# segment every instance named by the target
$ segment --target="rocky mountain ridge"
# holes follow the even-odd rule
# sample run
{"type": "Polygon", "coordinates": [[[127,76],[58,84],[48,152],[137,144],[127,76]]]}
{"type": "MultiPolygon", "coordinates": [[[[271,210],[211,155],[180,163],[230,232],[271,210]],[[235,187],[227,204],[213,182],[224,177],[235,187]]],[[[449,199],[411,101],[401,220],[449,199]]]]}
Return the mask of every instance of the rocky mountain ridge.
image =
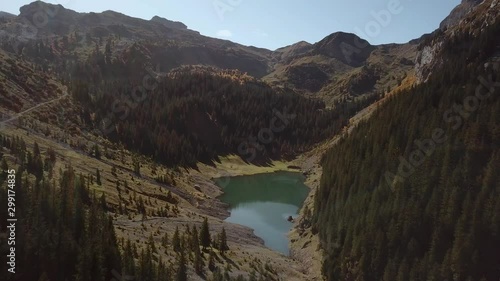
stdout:
{"type": "Polygon", "coordinates": [[[394,72],[411,72],[411,65],[406,65],[401,69],[390,70],[401,60],[413,60],[413,45],[407,44],[372,46],[366,41],[353,34],[342,32],[336,32],[313,44],[302,41],[273,51],[239,44],[224,40],[207,37],[187,28],[185,24],[172,21],[156,16],[149,20],[135,18],[113,11],[107,11],[100,13],[79,13],[61,6],[37,1],[21,7],[19,15],[0,24],[0,38],[15,49],[32,40],[44,40],[48,42],[61,41],[68,37],[78,37],[80,42],[65,52],[75,53],[79,56],[91,52],[96,42],[101,49],[108,39],[113,41],[114,53],[126,52],[138,45],[150,54],[142,63],[152,66],[158,64],[163,73],[183,65],[205,65],[225,69],[237,69],[278,87],[286,86],[305,94],[315,95],[332,104],[341,97],[353,98],[382,92],[382,90],[396,85],[397,79],[388,77],[394,72]],[[370,86],[358,87],[354,84],[359,83],[359,75],[364,76],[374,71],[365,72],[366,67],[375,71],[375,75],[368,80],[377,80],[370,86]],[[351,88],[364,89],[353,93],[351,88]],[[404,48],[408,52],[399,52],[404,48]]]}
{"type": "MultiPolygon", "coordinates": [[[[500,1],[496,0],[464,0],[460,5],[455,8],[445,20],[441,23],[441,27],[421,40],[415,62],[415,73],[418,83],[426,81],[433,70],[440,66],[442,62],[441,54],[443,51],[445,41],[453,41],[459,34],[467,34],[470,36],[477,34],[486,27],[496,22],[499,17],[500,1]]],[[[463,46],[465,49],[469,46],[463,46]]]]}
{"type": "MultiPolygon", "coordinates": [[[[65,8],[61,5],[54,5],[38,1],[21,7],[19,16],[9,15],[0,20],[0,38],[6,43],[16,47],[14,52],[19,51],[17,47],[32,40],[59,41],[72,36],[80,38],[79,44],[66,52],[80,54],[91,53],[92,44],[84,44],[84,40],[95,42],[103,48],[103,40],[112,39],[115,54],[130,53],[132,48],[144,50],[147,54],[141,63],[153,67],[155,63],[163,73],[184,65],[203,65],[226,69],[236,69],[263,80],[273,86],[291,88],[303,94],[322,99],[331,107],[342,100],[354,100],[375,95],[383,95],[395,87],[407,76],[416,75],[418,82],[424,81],[432,68],[439,63],[440,42],[439,36],[443,33],[450,37],[460,22],[476,24],[477,20],[470,16],[478,7],[497,4],[497,0],[480,1],[476,0],[463,0],[441,24],[440,29],[404,44],[387,44],[375,46],[353,34],[342,32],[335,32],[313,44],[302,41],[273,51],[234,43],[230,41],[206,37],[190,29],[184,24],[156,16],[149,20],[137,19],[111,10],[100,13],[79,13],[65,8]]],[[[494,20],[495,15],[491,15],[488,20],[494,20]]]]}

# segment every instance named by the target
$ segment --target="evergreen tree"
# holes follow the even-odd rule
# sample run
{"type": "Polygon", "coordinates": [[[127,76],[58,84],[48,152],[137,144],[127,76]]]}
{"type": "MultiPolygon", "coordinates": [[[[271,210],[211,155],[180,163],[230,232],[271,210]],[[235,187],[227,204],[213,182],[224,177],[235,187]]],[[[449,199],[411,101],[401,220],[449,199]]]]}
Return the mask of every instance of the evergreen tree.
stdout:
{"type": "Polygon", "coordinates": [[[227,237],[226,232],[224,227],[223,227],[221,232],[219,236],[219,238],[218,247],[222,255],[223,254],[224,256],[225,251],[229,249],[229,248],[227,244],[227,237]]]}
{"type": "Polygon", "coordinates": [[[0,179],[0,184],[4,182],[5,179],[7,179],[8,172],[9,168],[8,164],[5,158],[2,158],[1,164],[0,179]]]}
{"type": "Polygon", "coordinates": [[[162,238],[162,246],[166,248],[167,248],[167,247],[169,243],[169,237],[167,232],[165,232],[164,236],[162,238]]]}
{"type": "Polygon", "coordinates": [[[93,148],[93,153],[95,158],[100,159],[101,159],[101,155],[99,147],[99,145],[95,144],[93,148]]]}
{"type": "Polygon", "coordinates": [[[150,235],[148,239],[148,243],[152,253],[156,253],[157,251],[154,240],[153,235],[151,232],[150,235]]]}
{"type": "Polygon", "coordinates": [[[199,236],[201,246],[205,249],[211,246],[211,239],[208,222],[207,218],[205,216],[200,232],[200,238],[199,236]]]}
{"type": "Polygon", "coordinates": [[[179,230],[177,226],[176,227],[172,240],[173,250],[176,252],[180,252],[181,250],[181,244],[179,230]]]}
{"type": "Polygon", "coordinates": [[[100,173],[99,169],[96,169],[96,182],[98,185],[102,185],[100,174],[100,173]]]}
{"type": "Polygon", "coordinates": [[[184,253],[181,251],[178,258],[177,269],[175,281],[187,281],[187,268],[186,259],[184,253]]]}

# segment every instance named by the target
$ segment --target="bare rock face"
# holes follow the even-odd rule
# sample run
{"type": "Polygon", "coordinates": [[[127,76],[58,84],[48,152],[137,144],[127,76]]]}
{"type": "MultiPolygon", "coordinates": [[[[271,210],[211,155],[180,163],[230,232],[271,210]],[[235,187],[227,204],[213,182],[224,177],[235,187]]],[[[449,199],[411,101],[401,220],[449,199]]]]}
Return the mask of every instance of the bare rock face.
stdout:
{"type": "Polygon", "coordinates": [[[6,12],[0,11],[0,19],[11,19],[16,17],[17,16],[6,12]]]}
{"type": "Polygon", "coordinates": [[[183,30],[187,29],[187,27],[184,23],[180,22],[172,21],[169,20],[158,16],[154,16],[151,20],[152,22],[156,22],[161,24],[169,28],[178,29],[183,29],[183,30]]]}
{"type": "Polygon", "coordinates": [[[440,25],[440,29],[445,29],[451,26],[458,24],[463,17],[467,14],[475,7],[484,1],[485,0],[463,0],[458,6],[453,9],[449,16],[444,19],[441,23],[440,25]]]}
{"type": "Polygon", "coordinates": [[[419,52],[417,54],[415,62],[415,72],[418,83],[425,82],[434,69],[436,69],[443,62],[440,54],[443,47],[443,43],[447,40],[451,40],[459,33],[467,32],[471,35],[478,33],[484,28],[497,20],[499,11],[498,0],[463,0],[457,7],[453,9],[449,16],[441,22],[440,28],[435,31],[431,34],[423,36],[420,40],[420,44],[418,48],[419,52]]]}
{"type": "Polygon", "coordinates": [[[77,21],[80,16],[77,12],[65,8],[61,5],[54,5],[40,1],[36,1],[20,7],[20,13],[18,17],[19,22],[28,23],[33,28],[37,29],[38,35],[64,35],[70,32],[72,28],[77,22],[77,21]]]}
{"type": "Polygon", "coordinates": [[[434,44],[423,47],[423,48],[417,55],[415,63],[415,71],[416,77],[418,82],[425,82],[429,76],[432,72],[432,68],[436,67],[438,63],[437,62],[438,55],[441,49],[442,41],[434,44]]]}

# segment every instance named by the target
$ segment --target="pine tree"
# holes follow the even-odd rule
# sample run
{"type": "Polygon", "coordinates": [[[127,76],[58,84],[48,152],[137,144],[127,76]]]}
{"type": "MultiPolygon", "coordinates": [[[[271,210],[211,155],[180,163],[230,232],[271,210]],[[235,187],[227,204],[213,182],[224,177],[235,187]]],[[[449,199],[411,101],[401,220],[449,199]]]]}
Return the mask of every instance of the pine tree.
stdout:
{"type": "Polygon", "coordinates": [[[193,229],[191,233],[190,243],[190,247],[192,251],[196,251],[196,249],[197,247],[199,251],[199,235],[196,226],[193,226],[193,229]]]}
{"type": "Polygon", "coordinates": [[[162,246],[165,248],[167,248],[169,241],[168,232],[165,232],[165,233],[162,239],[162,246]]]}
{"type": "Polygon", "coordinates": [[[192,231],[189,231],[190,235],[189,240],[190,248],[192,252],[194,255],[194,265],[195,271],[200,277],[203,273],[203,268],[204,264],[202,255],[200,249],[198,232],[196,226],[193,226],[193,227],[192,231]]]}
{"type": "Polygon", "coordinates": [[[40,155],[40,151],[38,143],[35,140],[33,152],[34,157],[39,157],[40,155]]]}
{"type": "Polygon", "coordinates": [[[140,162],[136,160],[134,163],[134,173],[139,176],[140,176],[140,162]]]}
{"type": "Polygon", "coordinates": [[[99,169],[96,169],[96,182],[98,185],[102,185],[101,180],[100,173],[99,169]]]}
{"type": "Polygon", "coordinates": [[[194,268],[196,273],[201,276],[203,274],[203,270],[204,264],[203,260],[199,246],[196,246],[194,250],[194,268]]]}
{"type": "Polygon", "coordinates": [[[211,237],[210,235],[208,221],[206,217],[205,217],[203,222],[202,227],[200,231],[200,243],[204,250],[209,247],[210,247],[211,243],[211,237]]]}
{"type": "Polygon", "coordinates": [[[176,252],[180,252],[181,250],[181,244],[179,230],[177,226],[176,227],[172,240],[173,250],[176,252]]]}
{"type": "Polygon", "coordinates": [[[124,250],[123,259],[123,268],[122,273],[123,271],[124,275],[129,275],[134,276],[135,274],[135,264],[133,252],[130,239],[127,239],[126,245],[124,250]]]}
{"type": "Polygon", "coordinates": [[[178,260],[176,276],[175,280],[178,281],[187,281],[187,267],[185,255],[182,251],[179,255],[178,260]]]}
{"type": "Polygon", "coordinates": [[[148,240],[148,243],[152,253],[156,253],[157,251],[154,240],[152,233],[151,232],[148,240]]]}
{"type": "Polygon", "coordinates": [[[219,236],[219,238],[218,247],[222,255],[224,255],[225,251],[229,249],[228,245],[227,244],[227,237],[226,232],[224,227],[223,227],[221,232],[219,236]]]}
{"type": "Polygon", "coordinates": [[[93,148],[94,157],[98,159],[101,159],[101,155],[99,147],[96,143],[93,148]]]}
{"type": "Polygon", "coordinates": [[[5,158],[2,158],[1,164],[0,179],[0,183],[4,183],[3,182],[7,177],[8,172],[9,168],[5,158]]]}

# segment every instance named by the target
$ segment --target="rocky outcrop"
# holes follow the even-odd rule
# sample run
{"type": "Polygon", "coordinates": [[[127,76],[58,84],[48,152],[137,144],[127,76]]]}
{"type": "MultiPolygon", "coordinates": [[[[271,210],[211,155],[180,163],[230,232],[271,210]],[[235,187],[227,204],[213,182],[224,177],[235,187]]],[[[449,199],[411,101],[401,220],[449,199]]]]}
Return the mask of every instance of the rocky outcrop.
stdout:
{"type": "Polygon", "coordinates": [[[458,24],[463,18],[466,15],[475,7],[484,1],[485,0],[463,0],[459,5],[452,10],[449,16],[448,16],[441,22],[440,27],[442,30],[454,25],[458,24]]]}
{"type": "Polygon", "coordinates": [[[180,29],[184,30],[188,28],[187,27],[184,23],[180,22],[172,21],[169,20],[158,16],[154,16],[150,21],[154,22],[159,23],[169,28],[180,29]]]}
{"type": "Polygon", "coordinates": [[[441,62],[439,59],[439,52],[441,51],[442,41],[423,47],[421,51],[417,53],[417,56],[415,62],[415,73],[418,83],[425,82],[431,73],[433,68],[437,67],[441,62]]]}
{"type": "Polygon", "coordinates": [[[432,34],[421,37],[415,62],[415,72],[417,79],[417,83],[425,82],[429,76],[442,62],[441,53],[444,43],[448,40],[453,40],[459,34],[467,33],[472,36],[474,36],[481,32],[484,28],[498,19],[499,15],[499,0],[463,0],[450,14],[441,24],[440,28],[435,31],[432,34]]]}
{"type": "Polygon", "coordinates": [[[6,12],[0,11],[0,19],[11,19],[16,17],[17,16],[6,12]]]}

